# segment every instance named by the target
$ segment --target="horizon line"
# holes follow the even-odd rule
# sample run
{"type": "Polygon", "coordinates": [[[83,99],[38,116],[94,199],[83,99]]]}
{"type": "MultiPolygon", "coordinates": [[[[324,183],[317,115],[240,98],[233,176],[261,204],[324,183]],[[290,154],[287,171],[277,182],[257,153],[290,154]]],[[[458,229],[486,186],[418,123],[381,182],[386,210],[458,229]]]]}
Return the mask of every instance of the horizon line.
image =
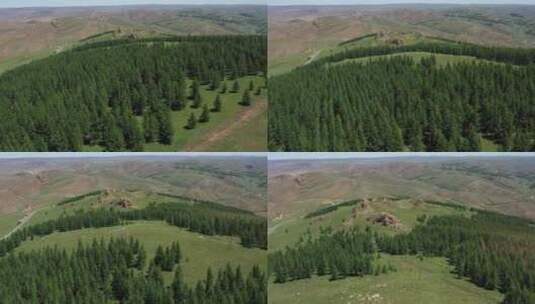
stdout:
{"type": "Polygon", "coordinates": [[[159,157],[163,156],[168,157],[235,157],[267,157],[267,152],[2,152],[0,155],[0,160],[27,159],[54,159],[67,158],[72,159],[95,158],[140,157],[159,157]]]}
{"type": "Polygon", "coordinates": [[[438,2],[434,3],[426,2],[399,2],[377,3],[350,3],[346,4],[340,3],[328,4],[312,3],[288,4],[250,3],[143,3],[121,4],[89,4],[67,5],[46,5],[27,6],[23,5],[19,6],[0,6],[0,9],[46,8],[86,8],[131,7],[154,6],[194,6],[198,7],[203,6],[254,6],[277,7],[340,7],[363,6],[392,6],[415,5],[440,6],[448,5],[465,6],[535,6],[535,3],[515,2],[517,3],[493,3],[489,2],[473,3],[445,2],[438,2]]]}
{"type": "Polygon", "coordinates": [[[355,159],[375,159],[398,158],[412,158],[416,157],[421,158],[466,158],[489,157],[497,157],[501,158],[512,157],[531,157],[535,158],[535,152],[303,152],[272,152],[268,154],[268,161],[315,160],[332,160],[355,159]]]}

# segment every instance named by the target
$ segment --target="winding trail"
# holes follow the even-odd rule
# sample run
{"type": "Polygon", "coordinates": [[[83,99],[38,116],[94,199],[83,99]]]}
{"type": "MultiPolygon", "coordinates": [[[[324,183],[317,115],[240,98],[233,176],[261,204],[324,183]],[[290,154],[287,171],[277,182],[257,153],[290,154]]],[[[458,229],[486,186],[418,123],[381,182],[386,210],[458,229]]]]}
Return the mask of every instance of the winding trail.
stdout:
{"type": "Polygon", "coordinates": [[[15,227],[9,232],[0,238],[0,240],[4,240],[23,227],[26,222],[28,222],[37,211],[33,211],[27,215],[25,215],[22,219],[17,222],[17,226],[15,227]]]}
{"type": "Polygon", "coordinates": [[[268,104],[266,100],[264,98],[253,101],[253,105],[249,107],[242,111],[240,111],[236,120],[230,124],[219,130],[208,134],[200,141],[200,143],[195,144],[186,146],[185,151],[206,151],[208,147],[219,141],[223,140],[235,131],[245,126],[249,122],[255,119],[264,113],[267,109],[268,104]]]}

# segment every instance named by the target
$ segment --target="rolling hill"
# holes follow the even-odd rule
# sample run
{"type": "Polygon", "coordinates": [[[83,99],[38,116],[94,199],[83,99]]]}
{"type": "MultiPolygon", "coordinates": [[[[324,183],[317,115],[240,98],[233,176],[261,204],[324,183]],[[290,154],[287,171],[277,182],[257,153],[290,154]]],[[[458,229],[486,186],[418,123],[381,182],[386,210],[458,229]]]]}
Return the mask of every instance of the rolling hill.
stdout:
{"type": "Polygon", "coordinates": [[[142,5],[143,6],[70,7],[24,8],[0,9],[0,72],[31,61],[35,58],[42,58],[78,45],[97,41],[130,37],[154,37],[184,35],[265,34],[267,29],[266,10],[263,6],[228,6],[142,5]]]}
{"type": "Polygon", "coordinates": [[[13,271],[13,264],[25,269],[3,281],[1,296],[6,302],[21,301],[34,304],[42,301],[108,303],[139,301],[159,303],[190,303],[194,301],[217,303],[221,297],[231,299],[236,303],[265,303],[267,297],[265,280],[267,239],[266,230],[266,158],[251,156],[161,156],[88,157],[68,158],[27,158],[3,159],[1,163],[2,170],[2,236],[0,240],[0,276],[4,277],[13,271]],[[58,260],[70,262],[54,266],[58,260]],[[58,275],[50,275],[52,269],[58,275]]]}
{"type": "MultiPolygon", "coordinates": [[[[470,265],[470,270],[460,270],[459,261],[473,263],[464,253],[456,252],[462,244],[469,243],[469,237],[460,243],[455,234],[472,235],[478,243],[484,237],[490,247],[507,240],[518,243],[512,247],[503,243],[501,248],[517,248],[509,254],[516,255],[524,266],[520,276],[530,276],[533,269],[533,225],[535,205],[533,191],[533,157],[429,157],[408,156],[404,157],[373,158],[269,160],[269,167],[269,285],[270,303],[284,303],[291,300],[296,303],[411,303],[418,302],[441,303],[463,302],[476,303],[513,303],[516,296],[529,298],[529,291],[522,295],[505,287],[496,281],[479,281],[486,275],[475,276],[479,266],[478,262],[470,265]]],[[[506,270],[500,266],[502,262],[497,257],[494,271],[503,280],[506,270]]],[[[502,259],[508,254],[487,248],[502,259]]],[[[482,248],[475,255],[482,259],[482,248]]]]}
{"type": "Polygon", "coordinates": [[[188,157],[156,156],[146,158],[133,156],[128,157],[78,158],[56,158],[2,159],[1,164],[1,198],[2,235],[14,228],[18,222],[31,214],[37,219],[42,216],[46,219],[45,213],[60,215],[70,204],[58,205],[68,199],[80,199],[78,203],[88,206],[92,203],[98,201],[109,203],[125,198],[142,207],[154,200],[169,201],[170,198],[161,195],[181,196],[186,198],[217,202],[226,205],[248,210],[261,215],[266,213],[265,175],[266,165],[262,158],[214,158],[194,159],[188,157]],[[205,191],[211,189],[216,191],[205,191]]]}
{"type": "Polygon", "coordinates": [[[371,34],[381,32],[391,35],[406,34],[424,36],[494,46],[527,47],[535,47],[535,42],[533,17],[535,13],[533,6],[496,5],[456,5],[405,4],[399,5],[327,6],[269,6],[270,42],[269,47],[270,73],[274,75],[288,71],[305,63],[326,49],[335,48],[338,44],[371,34]]]}

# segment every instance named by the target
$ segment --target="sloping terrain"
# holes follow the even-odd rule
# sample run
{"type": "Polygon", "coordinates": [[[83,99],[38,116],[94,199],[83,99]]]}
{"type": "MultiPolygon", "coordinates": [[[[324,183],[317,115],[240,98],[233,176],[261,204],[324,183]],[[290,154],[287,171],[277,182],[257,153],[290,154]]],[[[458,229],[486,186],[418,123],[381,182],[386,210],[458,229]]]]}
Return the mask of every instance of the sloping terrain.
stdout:
{"type": "Polygon", "coordinates": [[[373,33],[383,33],[387,35],[412,34],[487,45],[500,46],[529,47],[535,46],[535,25],[534,21],[535,10],[534,6],[503,6],[410,5],[350,6],[320,6],[310,7],[298,6],[269,8],[269,42],[270,74],[284,73],[313,59],[322,51],[335,47],[340,43],[373,33]]]}
{"type": "MultiPolygon", "coordinates": [[[[456,237],[449,234],[465,224],[466,235],[479,231],[471,227],[483,226],[481,233],[490,235],[497,240],[518,242],[513,251],[523,257],[523,273],[529,277],[532,269],[533,224],[535,205],[533,190],[535,163],[533,157],[413,157],[336,159],[328,160],[269,160],[269,240],[270,264],[269,303],[368,303],[514,303],[515,293],[502,294],[506,287],[497,290],[496,285],[486,285],[470,276],[479,265],[461,275],[457,256],[445,254],[448,250],[432,253],[422,249],[450,238],[455,249],[469,240],[456,244],[456,237]],[[389,248],[389,240],[400,240],[408,235],[422,233],[412,239],[418,249],[397,251],[407,244],[403,241],[389,248]],[[439,226],[428,229],[442,236],[425,237],[426,226],[451,220],[453,227],[439,226]],[[373,269],[354,270],[364,266],[367,260],[373,269]],[[512,214],[529,220],[504,216],[499,214],[512,214]],[[339,270],[344,269],[349,275],[340,275],[339,270]],[[359,244],[359,237],[370,240],[359,244]],[[497,214],[483,210],[497,211],[497,214]]],[[[483,259],[481,249],[469,253],[483,259]]],[[[489,251],[495,245],[485,244],[489,251]]],[[[529,300],[529,290],[524,297],[529,300]]]]}
{"type": "Polygon", "coordinates": [[[266,303],[267,236],[266,209],[266,158],[251,156],[205,156],[185,155],[159,156],[114,156],[36,159],[3,159],[1,164],[6,183],[34,178],[40,180],[26,197],[19,196],[7,183],[5,192],[21,199],[8,202],[6,206],[19,210],[22,204],[27,204],[15,226],[8,225],[14,214],[0,214],[0,221],[6,219],[0,240],[0,276],[11,280],[1,279],[0,298],[7,302],[103,303],[140,302],[185,304],[195,302],[218,303],[221,298],[233,299],[233,303],[266,303]],[[13,265],[20,265],[19,271],[12,272],[13,265]],[[207,200],[213,194],[221,199],[207,200]]]}
{"type": "Polygon", "coordinates": [[[233,34],[252,34],[265,33],[267,26],[265,6],[181,6],[177,5],[163,6],[147,6],[101,7],[32,8],[6,9],[0,9],[0,73],[5,70],[30,61],[34,58],[41,58],[79,44],[107,39],[131,37],[149,37],[171,35],[210,35],[233,34]]]}
{"type": "Polygon", "coordinates": [[[269,186],[277,191],[270,191],[269,204],[270,218],[302,216],[313,209],[337,201],[344,201],[358,198],[389,197],[407,197],[418,199],[453,202],[469,206],[527,218],[535,219],[535,161],[530,157],[503,158],[493,157],[471,158],[431,158],[420,161],[409,158],[386,158],[380,163],[370,159],[310,161],[304,160],[270,162],[269,186]]]}
{"type": "Polygon", "coordinates": [[[48,214],[61,215],[70,204],[56,205],[67,199],[97,191],[104,192],[73,202],[89,205],[100,200],[106,203],[112,203],[124,198],[132,202],[133,206],[144,207],[149,201],[160,200],[169,200],[156,193],[182,196],[188,198],[212,201],[252,211],[259,214],[266,214],[266,175],[265,171],[266,165],[264,158],[222,158],[192,159],[188,158],[159,156],[160,157],[124,157],[65,159],[5,159],[0,161],[0,212],[2,235],[6,234],[17,226],[17,221],[22,220],[31,215],[36,221],[41,217],[48,218],[48,214]]]}
{"type": "MultiPolygon", "coordinates": [[[[28,252],[48,247],[56,247],[69,250],[75,250],[79,242],[90,244],[94,239],[123,238],[132,237],[139,240],[147,252],[147,260],[153,259],[159,245],[166,247],[178,240],[183,248],[184,264],[182,268],[185,280],[191,285],[204,278],[207,268],[218,269],[223,268],[230,262],[234,267],[240,265],[245,274],[251,271],[253,265],[260,265],[264,270],[266,266],[266,256],[263,250],[243,248],[235,238],[218,236],[207,236],[190,232],[158,222],[136,222],[128,225],[108,228],[85,229],[76,231],[57,233],[26,242],[15,252],[28,252]]],[[[168,284],[172,282],[172,273],[164,273],[164,278],[168,284]]]]}

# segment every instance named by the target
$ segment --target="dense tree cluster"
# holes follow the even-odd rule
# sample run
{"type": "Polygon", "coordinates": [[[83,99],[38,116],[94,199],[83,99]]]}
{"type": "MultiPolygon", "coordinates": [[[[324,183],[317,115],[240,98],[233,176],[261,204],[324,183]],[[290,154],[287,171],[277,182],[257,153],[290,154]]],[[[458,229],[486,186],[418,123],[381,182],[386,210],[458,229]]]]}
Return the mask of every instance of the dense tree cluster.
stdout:
{"type": "MultiPolygon", "coordinates": [[[[401,50],[397,48],[380,47],[356,49],[323,60],[319,63],[307,65],[290,73],[270,78],[270,116],[269,123],[270,149],[292,151],[400,151],[407,149],[414,151],[481,151],[481,136],[500,144],[505,151],[524,151],[535,150],[535,70],[535,65],[517,66],[487,62],[475,62],[469,61],[443,65],[438,64],[435,56],[429,56],[417,61],[407,56],[374,59],[370,62],[349,62],[336,65],[332,62],[349,58],[385,54],[401,50]]],[[[533,62],[514,58],[532,58],[522,51],[485,49],[479,50],[483,55],[474,53],[477,48],[472,46],[466,50],[454,45],[417,45],[402,47],[409,51],[422,51],[468,55],[516,63],[533,62]]]]}
{"type": "Polygon", "coordinates": [[[180,265],[175,267],[173,281],[169,287],[164,282],[161,269],[156,262],[157,256],[150,264],[146,272],[142,262],[146,252],[136,239],[112,239],[108,242],[94,240],[91,245],[80,244],[71,254],[64,250],[47,248],[29,253],[10,254],[0,260],[0,278],[10,278],[0,280],[0,301],[5,304],[26,303],[34,304],[43,303],[56,303],[60,304],[83,303],[91,304],[112,303],[139,304],[231,304],[261,304],[266,303],[266,277],[256,265],[246,277],[241,272],[240,267],[233,268],[229,265],[218,272],[216,277],[209,268],[205,280],[200,281],[193,287],[189,287],[183,279],[180,265]]]}
{"type": "Polygon", "coordinates": [[[165,271],[172,271],[175,265],[180,263],[182,256],[179,242],[173,242],[170,247],[163,249],[162,245],[158,247],[154,258],[154,264],[160,268],[165,271]]]}
{"type": "MultiPolygon", "coordinates": [[[[410,52],[425,52],[445,54],[469,56],[487,60],[518,65],[529,65],[535,63],[535,49],[485,46],[467,43],[449,41],[449,43],[439,42],[422,42],[413,44],[398,46],[388,46],[390,45],[370,47],[354,48],[328,56],[313,62],[314,65],[321,65],[328,62],[339,62],[346,59],[385,55],[410,52]]],[[[359,37],[356,41],[372,36],[372,35],[359,37]]],[[[445,38],[440,40],[447,41],[445,38]]]]}
{"type": "Polygon", "coordinates": [[[305,218],[311,218],[319,216],[336,211],[338,208],[352,206],[356,205],[364,200],[360,199],[354,199],[356,200],[352,200],[343,202],[325,207],[320,208],[306,215],[305,218]]]}
{"type": "Polygon", "coordinates": [[[83,199],[89,197],[98,195],[102,193],[102,190],[96,190],[98,191],[94,191],[90,192],[80,195],[72,197],[65,199],[57,204],[59,206],[69,204],[83,199]]]}
{"type": "Polygon", "coordinates": [[[252,214],[238,212],[215,210],[209,206],[174,203],[162,203],[155,205],[151,205],[144,209],[125,211],[119,211],[103,208],[87,211],[80,211],[74,214],[61,216],[60,218],[33,225],[19,230],[0,242],[0,256],[4,255],[20,245],[24,241],[35,236],[47,235],[57,231],[69,231],[87,228],[107,227],[125,224],[129,221],[142,220],[163,220],[172,225],[207,235],[223,235],[240,237],[242,246],[251,247],[267,248],[267,226],[266,219],[252,214]]]}
{"type": "Polygon", "coordinates": [[[197,85],[208,85],[216,89],[224,79],[232,80],[247,75],[255,75],[266,70],[266,36],[215,36],[193,37],[189,36],[137,40],[125,40],[102,42],[90,44],[19,67],[0,75],[0,151],[79,151],[83,145],[100,145],[109,151],[125,150],[140,151],[145,142],[157,142],[170,145],[175,134],[169,111],[179,111],[191,102],[193,107],[202,104],[197,85]],[[197,91],[193,90],[193,96],[189,96],[187,79],[196,79],[197,91]]]}
{"type": "Polygon", "coordinates": [[[375,239],[376,235],[368,229],[364,232],[357,229],[353,229],[349,231],[340,231],[333,233],[329,228],[321,232],[320,236],[316,239],[309,238],[301,244],[293,248],[287,248],[283,251],[279,251],[269,256],[270,274],[274,275],[276,283],[283,283],[287,281],[309,278],[313,275],[323,276],[330,275],[330,280],[335,280],[350,276],[360,276],[383,273],[393,270],[392,265],[380,265],[378,258],[378,248],[375,239]]]}

